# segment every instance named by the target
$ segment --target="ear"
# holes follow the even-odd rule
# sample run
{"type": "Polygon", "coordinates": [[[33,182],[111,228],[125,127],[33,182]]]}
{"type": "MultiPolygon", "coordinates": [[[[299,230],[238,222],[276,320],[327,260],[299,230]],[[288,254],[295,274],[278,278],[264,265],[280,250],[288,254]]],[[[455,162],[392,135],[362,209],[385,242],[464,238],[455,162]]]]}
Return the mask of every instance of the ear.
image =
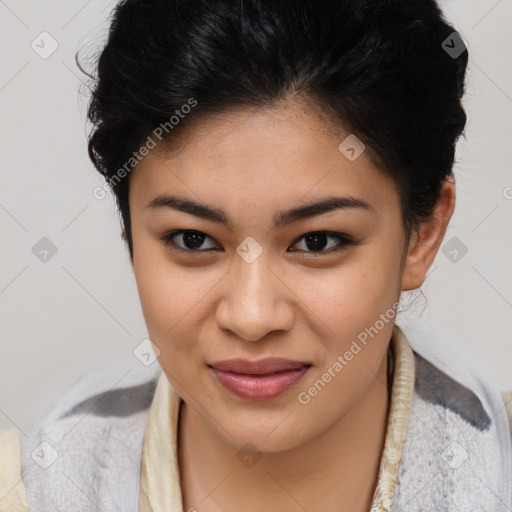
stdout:
{"type": "Polygon", "coordinates": [[[422,224],[419,232],[411,236],[411,238],[402,276],[402,290],[404,291],[417,289],[422,285],[426,277],[427,272],[433,262],[444,237],[447,227],[452,215],[455,207],[455,186],[453,178],[449,177],[443,181],[440,196],[433,213],[432,218],[422,224]]]}

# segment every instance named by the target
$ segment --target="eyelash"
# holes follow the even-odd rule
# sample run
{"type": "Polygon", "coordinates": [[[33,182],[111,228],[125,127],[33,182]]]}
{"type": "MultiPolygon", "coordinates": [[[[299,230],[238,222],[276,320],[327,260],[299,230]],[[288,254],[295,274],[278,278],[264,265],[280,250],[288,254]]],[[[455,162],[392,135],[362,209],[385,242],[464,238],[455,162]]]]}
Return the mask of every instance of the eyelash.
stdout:
{"type": "MultiPolygon", "coordinates": [[[[345,250],[347,246],[351,246],[358,245],[358,243],[344,235],[340,233],[328,231],[311,231],[302,235],[294,241],[292,245],[296,244],[309,235],[316,234],[322,234],[327,235],[328,238],[333,238],[338,240],[339,244],[333,248],[326,251],[290,251],[293,252],[300,252],[313,255],[313,257],[335,253],[345,250]]],[[[164,245],[175,251],[190,254],[194,256],[198,256],[205,253],[210,253],[217,250],[216,248],[203,250],[199,249],[187,249],[180,247],[174,242],[174,238],[185,233],[197,233],[203,235],[212,240],[215,240],[205,233],[195,230],[175,230],[158,237],[163,241],[164,245]]]]}

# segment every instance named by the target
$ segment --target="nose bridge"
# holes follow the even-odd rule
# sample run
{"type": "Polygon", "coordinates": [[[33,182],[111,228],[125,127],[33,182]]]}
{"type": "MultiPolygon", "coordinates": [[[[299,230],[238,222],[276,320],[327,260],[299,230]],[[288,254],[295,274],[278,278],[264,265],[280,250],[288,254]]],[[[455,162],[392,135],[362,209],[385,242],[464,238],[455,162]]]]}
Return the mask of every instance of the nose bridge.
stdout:
{"type": "Polygon", "coordinates": [[[293,314],[290,306],[287,302],[286,295],[273,273],[268,267],[268,263],[266,257],[262,255],[252,262],[237,257],[229,274],[229,278],[224,288],[225,294],[218,312],[218,322],[221,327],[232,331],[246,340],[257,341],[268,333],[274,330],[285,330],[289,328],[293,319],[293,314]]]}
{"type": "Polygon", "coordinates": [[[235,265],[235,272],[233,272],[232,291],[237,297],[237,303],[247,306],[252,306],[251,310],[259,309],[263,311],[265,307],[270,310],[274,297],[273,283],[270,282],[270,272],[265,259],[262,257],[251,263],[243,261],[238,261],[235,265]]]}

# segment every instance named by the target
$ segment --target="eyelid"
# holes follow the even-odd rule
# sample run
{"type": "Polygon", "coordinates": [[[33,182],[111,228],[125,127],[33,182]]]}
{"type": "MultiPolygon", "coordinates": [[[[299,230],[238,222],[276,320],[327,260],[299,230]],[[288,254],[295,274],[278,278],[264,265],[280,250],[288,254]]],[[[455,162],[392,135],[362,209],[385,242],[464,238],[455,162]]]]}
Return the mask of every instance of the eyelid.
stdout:
{"type": "Polygon", "coordinates": [[[358,242],[354,240],[349,236],[339,232],[330,231],[326,230],[314,230],[303,234],[296,239],[292,244],[292,246],[296,244],[310,234],[314,234],[318,233],[323,234],[329,237],[337,239],[339,243],[333,247],[328,250],[318,251],[311,251],[293,250],[290,252],[298,252],[308,256],[305,257],[320,257],[325,254],[325,256],[343,251],[349,246],[358,245],[358,242]]]}
{"type": "Polygon", "coordinates": [[[172,250],[194,255],[209,254],[213,251],[217,250],[216,248],[212,248],[199,250],[186,249],[181,247],[175,243],[173,239],[181,234],[188,233],[192,232],[201,234],[213,241],[219,245],[215,239],[209,235],[201,231],[192,229],[179,229],[177,230],[173,230],[162,235],[158,237],[164,244],[166,246],[172,249],[172,250]]]}
{"type": "Polygon", "coordinates": [[[348,236],[340,232],[331,231],[327,230],[313,230],[305,233],[301,235],[294,240],[291,245],[294,245],[301,240],[307,236],[311,234],[315,234],[317,233],[324,234],[331,237],[339,239],[345,243],[351,243],[355,242],[348,236]]]}
{"type": "MultiPolygon", "coordinates": [[[[358,242],[343,233],[325,230],[313,230],[302,234],[292,242],[291,247],[296,244],[309,235],[319,233],[338,240],[338,244],[326,251],[312,251],[296,250],[288,251],[293,253],[297,252],[316,257],[344,251],[349,246],[358,245],[358,242]]],[[[220,245],[214,238],[204,232],[192,229],[178,229],[166,233],[159,237],[165,245],[173,250],[196,256],[203,254],[210,254],[219,248],[199,249],[186,249],[179,246],[173,241],[175,237],[185,233],[199,233],[220,245]]]]}

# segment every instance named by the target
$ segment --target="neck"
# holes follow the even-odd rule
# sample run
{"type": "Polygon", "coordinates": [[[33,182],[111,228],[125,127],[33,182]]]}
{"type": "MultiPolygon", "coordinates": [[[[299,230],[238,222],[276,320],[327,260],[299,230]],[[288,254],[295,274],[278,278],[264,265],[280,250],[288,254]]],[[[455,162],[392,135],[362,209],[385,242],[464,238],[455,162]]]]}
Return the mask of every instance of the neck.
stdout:
{"type": "Polygon", "coordinates": [[[345,510],[356,512],[369,510],[377,481],[380,461],[384,443],[389,408],[388,375],[388,362],[385,354],[377,372],[366,388],[346,412],[329,428],[308,442],[287,451],[266,453],[255,465],[245,468],[237,457],[238,450],[217,436],[185,402],[181,405],[178,438],[178,455],[183,504],[184,511],[195,508],[203,512],[231,511],[239,509],[242,503],[245,511],[276,510],[322,510],[326,512],[345,510]]]}

